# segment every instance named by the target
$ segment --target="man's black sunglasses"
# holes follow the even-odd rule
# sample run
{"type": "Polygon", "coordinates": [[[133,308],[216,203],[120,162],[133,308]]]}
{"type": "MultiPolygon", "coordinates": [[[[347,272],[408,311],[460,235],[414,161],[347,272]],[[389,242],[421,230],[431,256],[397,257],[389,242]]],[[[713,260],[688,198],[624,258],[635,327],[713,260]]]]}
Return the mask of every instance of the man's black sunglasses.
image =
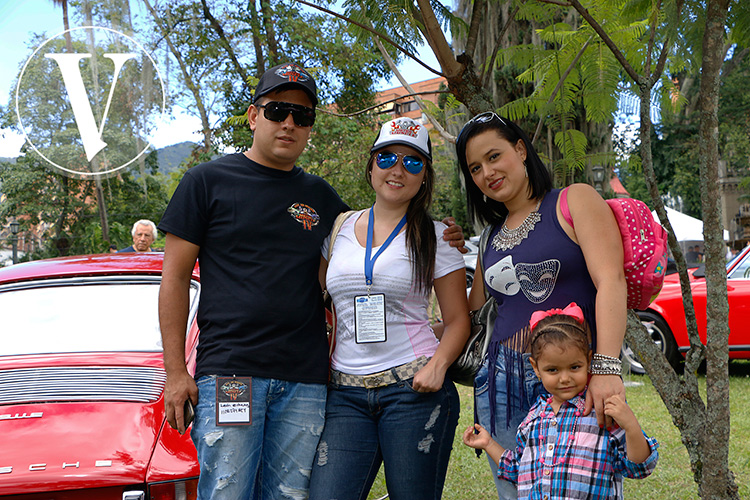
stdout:
{"type": "Polygon", "coordinates": [[[256,105],[256,107],[264,109],[264,117],[269,120],[276,122],[284,122],[291,112],[295,125],[301,127],[310,127],[315,123],[316,114],[314,109],[301,105],[291,103],[272,101],[262,105],[256,105]]]}

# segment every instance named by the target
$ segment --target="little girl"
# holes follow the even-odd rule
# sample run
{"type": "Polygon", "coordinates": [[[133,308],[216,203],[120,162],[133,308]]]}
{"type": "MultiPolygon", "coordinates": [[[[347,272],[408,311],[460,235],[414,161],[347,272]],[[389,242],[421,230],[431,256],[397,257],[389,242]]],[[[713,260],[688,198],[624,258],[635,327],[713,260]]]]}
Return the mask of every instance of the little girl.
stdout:
{"type": "Polygon", "coordinates": [[[518,428],[516,448],[504,450],[481,425],[476,424],[465,431],[462,441],[472,448],[485,450],[498,467],[497,476],[518,485],[518,498],[572,499],[623,498],[621,477],[644,478],[654,470],[658,457],[656,440],[645,435],[631,409],[623,399],[616,395],[606,399],[604,412],[620,426],[612,429],[599,428],[594,411],[588,417],[583,414],[591,351],[589,347],[589,332],[580,308],[573,303],[563,310],[538,311],[531,316],[531,365],[550,395],[540,397],[518,428]]]}

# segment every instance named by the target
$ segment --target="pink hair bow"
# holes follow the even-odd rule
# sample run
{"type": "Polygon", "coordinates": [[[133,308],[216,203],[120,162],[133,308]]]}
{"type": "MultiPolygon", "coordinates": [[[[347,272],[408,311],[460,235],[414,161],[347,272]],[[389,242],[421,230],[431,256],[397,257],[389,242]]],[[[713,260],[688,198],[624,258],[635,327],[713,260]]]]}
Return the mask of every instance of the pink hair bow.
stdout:
{"type": "Polygon", "coordinates": [[[572,302],[563,309],[555,308],[544,311],[537,311],[532,314],[530,320],[530,326],[532,330],[535,328],[538,322],[547,317],[557,315],[565,315],[573,317],[579,324],[583,324],[584,320],[583,311],[576,303],[572,302]]]}

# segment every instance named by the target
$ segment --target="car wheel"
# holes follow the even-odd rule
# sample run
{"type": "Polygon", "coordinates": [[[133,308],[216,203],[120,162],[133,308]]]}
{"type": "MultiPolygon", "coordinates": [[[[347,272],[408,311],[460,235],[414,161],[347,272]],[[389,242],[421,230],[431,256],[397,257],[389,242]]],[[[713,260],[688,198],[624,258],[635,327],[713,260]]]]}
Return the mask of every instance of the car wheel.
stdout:
{"type": "Polygon", "coordinates": [[[474,275],[474,271],[470,269],[466,268],[466,288],[469,289],[472,287],[473,283],[474,275]]]}
{"type": "MultiPolygon", "coordinates": [[[[637,314],[653,340],[657,345],[665,356],[670,365],[677,369],[682,358],[678,351],[678,348],[671,331],[667,324],[659,315],[650,312],[640,311],[637,314]]],[[[625,341],[622,350],[622,357],[630,366],[630,372],[637,374],[644,374],[646,371],[642,364],[636,355],[625,341]]]]}

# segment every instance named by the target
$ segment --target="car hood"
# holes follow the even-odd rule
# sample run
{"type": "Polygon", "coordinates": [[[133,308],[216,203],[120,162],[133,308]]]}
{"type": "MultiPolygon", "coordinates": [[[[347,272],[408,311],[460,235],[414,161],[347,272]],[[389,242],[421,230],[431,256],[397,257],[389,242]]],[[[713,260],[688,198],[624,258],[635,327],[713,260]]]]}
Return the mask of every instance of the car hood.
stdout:
{"type": "Polygon", "coordinates": [[[162,399],[152,403],[116,402],[80,402],[0,405],[0,430],[3,442],[0,454],[0,494],[112,486],[145,482],[150,461],[164,423],[162,399]]]}

